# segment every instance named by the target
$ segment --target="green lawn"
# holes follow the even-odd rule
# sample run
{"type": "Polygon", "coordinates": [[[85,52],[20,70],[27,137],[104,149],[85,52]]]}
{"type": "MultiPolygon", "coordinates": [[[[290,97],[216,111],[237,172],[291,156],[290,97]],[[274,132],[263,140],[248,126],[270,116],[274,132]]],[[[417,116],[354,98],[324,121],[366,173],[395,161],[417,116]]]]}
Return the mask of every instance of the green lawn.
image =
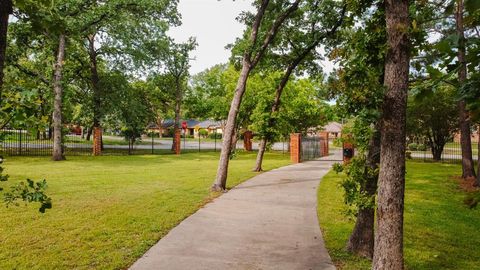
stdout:
{"type": "MultiPolygon", "coordinates": [[[[53,198],[53,208],[45,214],[38,213],[35,205],[6,208],[0,206],[0,269],[125,269],[130,265],[172,228],[218,194],[213,194],[208,190],[215,176],[218,159],[218,153],[193,153],[181,155],[134,156],[70,157],[64,162],[52,162],[47,158],[25,158],[13,157],[6,160],[6,171],[10,176],[10,180],[5,186],[27,177],[38,180],[46,178],[49,184],[48,194],[53,198]]],[[[231,187],[255,175],[251,170],[254,165],[255,153],[240,153],[230,163],[228,186],[231,187]]],[[[270,169],[289,164],[289,157],[280,153],[268,153],[265,158],[264,169],[270,169]]]]}
{"type": "MultiPolygon", "coordinates": [[[[451,177],[461,173],[461,165],[433,163],[407,162],[407,169],[405,211],[405,237],[404,241],[406,269],[480,269],[480,259],[478,255],[480,251],[480,209],[470,210],[463,203],[465,192],[459,189],[457,181],[451,177]]],[[[318,195],[318,214],[327,247],[334,262],[341,269],[370,269],[370,261],[347,254],[344,249],[345,244],[353,227],[353,221],[344,216],[343,192],[339,185],[342,177],[331,171],[321,182],[318,195]]]]}

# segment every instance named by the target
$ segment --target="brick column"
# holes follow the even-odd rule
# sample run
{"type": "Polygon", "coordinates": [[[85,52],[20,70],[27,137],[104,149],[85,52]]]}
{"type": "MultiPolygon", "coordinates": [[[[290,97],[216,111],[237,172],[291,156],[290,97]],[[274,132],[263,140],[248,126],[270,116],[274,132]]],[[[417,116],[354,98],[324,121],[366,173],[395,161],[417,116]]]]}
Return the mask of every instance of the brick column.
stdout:
{"type": "Polygon", "coordinates": [[[175,137],[175,141],[176,145],[174,146],[175,154],[179,155],[181,152],[181,130],[179,129],[177,129],[174,135],[175,137]]]}
{"type": "Polygon", "coordinates": [[[321,142],[322,142],[320,146],[321,149],[320,149],[322,156],[328,156],[329,154],[329,136],[328,132],[321,132],[320,134],[321,142]]]}
{"type": "Polygon", "coordinates": [[[253,133],[250,131],[245,131],[243,135],[244,143],[244,150],[247,151],[252,151],[252,143],[253,133]]]}
{"type": "Polygon", "coordinates": [[[290,152],[291,162],[294,163],[300,163],[301,161],[301,134],[299,133],[294,133],[290,135],[290,152]]]}
{"type": "Polygon", "coordinates": [[[101,155],[102,151],[102,146],[101,148],[102,140],[102,129],[99,127],[94,127],[93,134],[93,154],[94,156],[98,156],[101,155]]]}
{"type": "Polygon", "coordinates": [[[354,156],[354,146],[353,144],[348,142],[344,142],[343,145],[343,162],[344,164],[348,164],[353,156],[354,156]],[[345,149],[351,149],[351,153],[352,157],[349,157],[345,156],[345,149]]]}

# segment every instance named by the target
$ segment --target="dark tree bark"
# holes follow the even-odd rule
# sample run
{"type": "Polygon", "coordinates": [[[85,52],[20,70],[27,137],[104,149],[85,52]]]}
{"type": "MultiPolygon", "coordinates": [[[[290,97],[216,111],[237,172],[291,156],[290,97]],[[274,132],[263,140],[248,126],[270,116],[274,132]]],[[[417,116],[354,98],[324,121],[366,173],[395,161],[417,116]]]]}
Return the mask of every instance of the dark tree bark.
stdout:
{"type": "Polygon", "coordinates": [[[477,175],[476,179],[475,186],[480,187],[480,124],[478,124],[477,135],[477,140],[478,138],[477,145],[477,175]]]}
{"type": "Polygon", "coordinates": [[[429,132],[428,137],[428,144],[431,148],[432,156],[433,156],[433,160],[437,161],[441,161],[441,157],[446,143],[446,138],[448,138],[450,134],[446,134],[436,133],[433,129],[431,135],[429,132]]]}
{"type": "MultiPolygon", "coordinates": [[[[353,253],[364,257],[371,258],[373,257],[374,247],[374,220],[375,210],[372,206],[371,208],[360,208],[358,212],[355,225],[351,235],[347,243],[347,250],[353,253]]],[[[375,130],[369,143],[365,169],[366,181],[362,183],[360,191],[365,194],[373,198],[376,194],[377,186],[378,176],[372,176],[368,171],[377,169],[380,162],[380,149],[381,139],[380,128],[377,122],[375,130]]]]}
{"type": "Polygon", "coordinates": [[[6,55],[7,41],[8,23],[9,15],[12,13],[13,5],[11,0],[0,0],[0,105],[2,102],[2,98],[3,90],[2,92],[3,87],[4,71],[3,72],[5,61],[6,55]]]}
{"type": "Polygon", "coordinates": [[[263,170],[262,167],[263,159],[266,149],[267,141],[267,137],[263,137],[265,138],[262,138],[260,143],[259,145],[259,149],[257,154],[255,166],[253,170],[253,171],[258,172],[262,171],[263,170]]]}
{"type": "Polygon", "coordinates": [[[441,161],[442,158],[443,146],[439,146],[437,145],[431,148],[433,159],[435,161],[441,161]]]}
{"type": "Polygon", "coordinates": [[[176,142],[176,137],[175,135],[177,131],[180,127],[180,121],[181,107],[183,95],[182,90],[180,78],[177,78],[175,83],[176,87],[176,94],[175,107],[174,112],[175,110],[174,130],[173,142],[172,147],[172,151],[175,151],[175,147],[176,143],[182,143],[180,142],[176,142]]]}
{"type": "Polygon", "coordinates": [[[88,42],[89,46],[89,57],[90,63],[91,81],[93,93],[93,127],[100,127],[101,111],[101,98],[100,79],[98,74],[97,59],[97,52],[95,48],[95,33],[87,37],[88,42]]]}
{"type": "Polygon", "coordinates": [[[64,60],[65,52],[65,34],[60,34],[59,39],[58,49],[55,66],[54,67],[54,80],[53,84],[54,92],[54,101],[53,124],[54,133],[53,138],[53,151],[52,160],[57,161],[64,160],[65,158],[63,151],[62,138],[62,107],[63,103],[62,99],[63,97],[62,76],[63,78],[62,72],[64,60]]]}
{"type": "Polygon", "coordinates": [[[295,11],[298,7],[300,0],[296,0],[290,7],[277,18],[267,33],[265,39],[256,54],[252,56],[252,48],[257,42],[258,33],[266,10],[270,0],[263,0],[256,14],[249,40],[251,48],[247,49],[243,57],[242,64],[242,69],[235,89],[234,96],[232,100],[223,137],[223,141],[216,178],[211,189],[215,191],[223,191],[226,189],[226,185],[229,161],[232,148],[232,141],[234,132],[236,125],[236,120],[242,99],[245,92],[247,81],[250,73],[263,56],[266,50],[275,37],[281,25],[289,15],[295,11]]]}
{"type": "MultiPolygon", "coordinates": [[[[101,150],[104,150],[100,119],[101,119],[102,115],[102,90],[100,84],[100,78],[98,74],[97,56],[97,52],[95,48],[95,33],[87,37],[88,42],[89,46],[89,51],[88,49],[90,63],[91,81],[93,93],[93,128],[100,128],[100,133],[99,138],[101,146],[101,150]]],[[[95,132],[93,136],[98,136],[95,132]]],[[[93,149],[96,145],[92,145],[93,149]]]]}
{"type": "Polygon", "coordinates": [[[377,228],[375,234],[375,241],[373,261],[373,269],[378,270],[382,269],[397,270],[403,269],[403,221],[405,178],[406,115],[409,72],[409,43],[408,30],[410,25],[409,14],[409,0],[385,0],[385,10],[387,34],[387,51],[385,65],[385,77],[384,84],[386,88],[382,106],[381,131],[381,155],[378,188],[377,213],[377,228]]]}
{"type": "Polygon", "coordinates": [[[91,136],[93,131],[93,126],[88,128],[87,127],[87,131],[86,140],[89,141],[91,140],[91,136]]]}
{"type": "MultiPolygon", "coordinates": [[[[466,108],[465,100],[460,100],[458,104],[459,112],[459,126],[461,135],[460,139],[462,155],[462,177],[465,178],[475,177],[474,165],[472,156],[471,135],[471,126],[469,114],[466,108]]],[[[464,26],[463,17],[464,5],[463,0],[456,0],[457,4],[455,13],[456,25],[456,31],[459,38],[457,56],[459,64],[458,75],[459,86],[464,85],[467,79],[467,68],[465,56],[466,52],[465,45],[464,26]]]]}

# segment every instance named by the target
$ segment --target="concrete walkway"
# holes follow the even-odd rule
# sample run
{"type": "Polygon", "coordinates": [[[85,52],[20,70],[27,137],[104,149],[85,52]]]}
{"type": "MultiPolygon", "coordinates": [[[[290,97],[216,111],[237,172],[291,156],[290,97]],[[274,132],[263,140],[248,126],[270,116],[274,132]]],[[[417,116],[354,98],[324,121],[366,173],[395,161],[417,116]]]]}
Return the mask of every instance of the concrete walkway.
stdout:
{"type": "Polygon", "coordinates": [[[135,270],[144,269],[250,269],[335,269],[324,245],[317,217],[316,192],[321,178],[327,173],[334,161],[312,161],[280,168],[256,176],[219,197],[182,222],[165,236],[130,268],[135,270]]]}

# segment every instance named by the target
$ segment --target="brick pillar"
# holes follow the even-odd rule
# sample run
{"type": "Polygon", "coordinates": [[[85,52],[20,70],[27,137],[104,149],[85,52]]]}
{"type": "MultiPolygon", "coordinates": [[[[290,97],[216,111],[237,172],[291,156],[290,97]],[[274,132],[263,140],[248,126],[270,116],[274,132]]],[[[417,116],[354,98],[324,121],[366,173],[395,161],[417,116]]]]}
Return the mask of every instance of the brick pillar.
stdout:
{"type": "Polygon", "coordinates": [[[244,143],[244,150],[247,151],[252,151],[252,143],[253,133],[250,131],[245,131],[243,135],[244,143]]]}
{"type": "Polygon", "coordinates": [[[328,156],[329,154],[329,136],[328,132],[321,132],[320,134],[321,142],[322,142],[320,146],[321,149],[320,149],[322,156],[328,156]]]}
{"type": "Polygon", "coordinates": [[[102,143],[102,129],[99,127],[94,127],[93,134],[93,154],[94,156],[98,156],[101,155],[102,149],[101,145],[102,143]]]}
{"type": "Polygon", "coordinates": [[[174,146],[175,154],[179,155],[181,152],[181,130],[179,129],[177,129],[174,135],[175,137],[175,141],[176,145],[174,146]]]}
{"type": "Polygon", "coordinates": [[[290,135],[290,152],[291,162],[294,163],[300,163],[301,161],[301,134],[299,133],[294,133],[290,135]]]}
{"type": "Polygon", "coordinates": [[[343,145],[343,162],[344,164],[348,164],[349,163],[351,159],[354,155],[354,145],[352,143],[348,142],[344,142],[343,145]],[[346,151],[351,151],[351,155],[352,157],[348,157],[344,154],[346,154],[346,151]],[[350,149],[352,150],[347,150],[350,149]]]}

